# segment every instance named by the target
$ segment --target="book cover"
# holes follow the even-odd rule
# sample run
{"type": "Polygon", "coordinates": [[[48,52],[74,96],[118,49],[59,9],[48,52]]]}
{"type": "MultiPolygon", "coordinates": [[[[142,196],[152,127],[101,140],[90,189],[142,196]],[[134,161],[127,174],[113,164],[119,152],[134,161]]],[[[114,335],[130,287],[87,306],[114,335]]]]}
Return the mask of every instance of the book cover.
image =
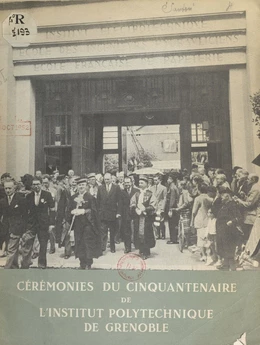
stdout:
{"type": "MultiPolygon", "coordinates": [[[[201,172],[205,167],[223,170],[229,184],[235,166],[255,177],[260,174],[257,157],[259,153],[258,120],[259,79],[260,3],[256,0],[220,0],[170,1],[166,0],[6,1],[0,3],[1,28],[0,53],[0,174],[9,173],[27,195],[26,183],[28,176],[52,174],[61,180],[73,170],[74,175],[84,179],[98,178],[105,172],[112,172],[120,187],[120,173],[135,176],[134,184],[143,181],[146,192],[131,199],[140,237],[144,239],[153,195],[157,195],[156,186],[146,188],[155,177],[167,185],[167,176],[181,171],[192,175],[194,167],[201,172]]],[[[76,198],[71,216],[64,223],[56,221],[56,239],[59,224],[69,236],[58,239],[63,246],[51,242],[54,227],[49,228],[50,242],[47,247],[47,262],[39,263],[37,256],[45,237],[38,234],[40,245],[26,247],[35,237],[28,237],[28,227],[23,230],[27,235],[20,234],[21,223],[16,233],[10,233],[8,242],[19,247],[17,269],[4,269],[9,257],[5,255],[5,209],[12,205],[3,178],[0,191],[7,204],[0,203],[0,238],[2,247],[0,261],[0,345],[25,345],[114,344],[219,345],[258,345],[260,341],[259,312],[260,290],[259,251],[260,214],[256,212],[247,235],[234,216],[227,226],[233,208],[224,207],[225,229],[235,233],[231,240],[224,236],[221,248],[232,253],[226,266],[210,259],[213,240],[207,240],[202,226],[191,224],[192,219],[181,213],[181,221],[173,222],[177,205],[163,213],[159,212],[150,224],[156,242],[144,249],[129,248],[123,238],[116,237],[114,245],[110,222],[110,246],[103,247],[103,254],[93,254],[93,263],[72,255],[64,250],[64,246],[81,245],[74,227],[80,226],[76,219],[86,219],[95,228],[86,206],[90,199],[76,198]],[[236,244],[234,238],[249,235],[243,246],[236,244]],[[28,262],[23,261],[25,246],[28,262]],[[176,235],[170,232],[175,227],[176,235]]],[[[58,212],[48,199],[48,193],[30,201],[37,206],[58,212]]],[[[243,208],[248,200],[241,190],[238,198],[222,191],[243,208]]],[[[9,227],[23,203],[16,199],[13,203],[13,216],[8,215],[9,227]]],[[[92,196],[102,199],[101,191],[93,185],[91,189],[92,196]]],[[[124,234],[123,216],[114,221],[124,234]]],[[[134,221],[129,232],[134,232],[134,221]]],[[[95,250],[91,241],[90,250],[95,250]]]]}

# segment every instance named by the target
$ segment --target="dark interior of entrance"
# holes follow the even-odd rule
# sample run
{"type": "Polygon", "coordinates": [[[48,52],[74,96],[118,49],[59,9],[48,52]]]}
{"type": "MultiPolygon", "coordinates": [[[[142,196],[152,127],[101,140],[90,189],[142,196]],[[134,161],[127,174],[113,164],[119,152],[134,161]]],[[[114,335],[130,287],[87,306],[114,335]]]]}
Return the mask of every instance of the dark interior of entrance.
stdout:
{"type": "Polygon", "coordinates": [[[68,169],[73,168],[78,175],[92,171],[103,172],[106,168],[104,162],[110,154],[117,160],[119,170],[129,170],[129,158],[126,142],[132,130],[132,137],[136,136],[136,128],[145,128],[146,132],[156,132],[154,128],[162,131],[165,126],[178,126],[179,138],[170,137],[160,139],[162,151],[167,151],[166,146],[171,147],[173,151],[168,154],[173,159],[177,146],[181,168],[190,169],[192,162],[203,164],[207,161],[211,167],[221,167],[228,172],[231,168],[231,152],[228,88],[229,89],[228,71],[204,72],[120,77],[115,78],[41,81],[36,81],[36,168],[46,172],[53,168],[57,168],[61,173],[65,173],[68,169]]]}

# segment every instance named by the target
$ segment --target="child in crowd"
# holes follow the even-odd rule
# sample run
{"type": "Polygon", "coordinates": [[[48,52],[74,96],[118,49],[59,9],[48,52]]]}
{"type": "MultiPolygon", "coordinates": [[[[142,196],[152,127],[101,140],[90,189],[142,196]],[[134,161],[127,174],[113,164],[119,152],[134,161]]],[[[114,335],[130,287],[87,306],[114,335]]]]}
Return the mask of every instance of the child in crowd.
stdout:
{"type": "Polygon", "coordinates": [[[217,261],[218,256],[217,258],[216,241],[216,218],[214,218],[214,215],[211,209],[209,209],[207,214],[208,218],[208,223],[206,228],[205,235],[203,250],[203,254],[204,260],[202,260],[206,262],[206,265],[210,265],[217,261]]]}

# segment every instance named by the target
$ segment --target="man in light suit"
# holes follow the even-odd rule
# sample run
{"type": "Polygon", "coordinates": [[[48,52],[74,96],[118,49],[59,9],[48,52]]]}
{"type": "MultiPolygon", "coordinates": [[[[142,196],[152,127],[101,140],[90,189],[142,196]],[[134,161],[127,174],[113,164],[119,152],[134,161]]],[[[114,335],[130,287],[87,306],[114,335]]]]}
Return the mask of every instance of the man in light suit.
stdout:
{"type": "Polygon", "coordinates": [[[248,183],[249,183],[248,179],[249,175],[249,172],[244,169],[239,169],[237,170],[238,180],[238,187],[237,196],[241,199],[245,200],[247,193],[248,195],[249,188],[248,183]]]}
{"type": "Polygon", "coordinates": [[[33,179],[32,186],[33,192],[26,196],[27,201],[28,213],[28,225],[27,230],[23,238],[24,244],[22,248],[23,258],[22,264],[22,268],[29,268],[31,260],[31,255],[33,244],[36,234],[37,234],[40,245],[40,248],[38,260],[38,267],[43,269],[47,267],[47,257],[46,259],[47,244],[49,237],[49,226],[54,224],[54,220],[51,216],[51,211],[55,211],[55,203],[50,192],[42,190],[41,179],[36,177],[33,179]]]}
{"type": "Polygon", "coordinates": [[[165,233],[164,214],[166,205],[167,189],[166,187],[162,185],[162,176],[157,174],[154,178],[154,184],[150,189],[156,199],[157,204],[156,205],[156,215],[158,218],[158,226],[156,226],[158,234],[158,235],[157,239],[161,239],[159,238],[165,239],[165,233]]]}
{"type": "Polygon", "coordinates": [[[112,177],[110,173],[106,173],[104,176],[104,180],[105,184],[100,186],[98,190],[97,197],[98,212],[99,214],[101,230],[102,242],[102,251],[106,250],[107,241],[108,237],[108,228],[110,231],[110,249],[111,253],[115,253],[115,242],[116,224],[116,220],[121,217],[121,191],[119,186],[112,183],[112,177]]]}
{"type": "Polygon", "coordinates": [[[253,225],[258,214],[260,214],[260,187],[258,183],[259,179],[258,175],[254,174],[249,174],[248,179],[248,184],[251,188],[248,193],[245,200],[240,199],[236,197],[232,198],[241,206],[241,210],[244,217],[244,221],[243,230],[244,234],[243,241],[245,244],[250,235],[253,225]]]}
{"type": "Polygon", "coordinates": [[[22,236],[26,229],[27,219],[27,208],[25,196],[21,193],[15,191],[16,187],[14,181],[10,179],[4,182],[5,197],[0,201],[0,208],[2,212],[3,216],[3,227],[8,231],[9,235],[9,239],[7,253],[7,260],[5,266],[6,269],[12,269],[19,268],[18,260],[19,252],[19,246],[20,240],[22,236]]]}

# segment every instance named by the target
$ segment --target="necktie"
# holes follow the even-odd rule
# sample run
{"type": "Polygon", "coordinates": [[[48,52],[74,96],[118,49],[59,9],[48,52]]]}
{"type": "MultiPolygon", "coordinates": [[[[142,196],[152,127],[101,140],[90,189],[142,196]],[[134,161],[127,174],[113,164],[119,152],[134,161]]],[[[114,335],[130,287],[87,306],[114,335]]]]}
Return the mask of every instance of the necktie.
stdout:
{"type": "Polygon", "coordinates": [[[109,184],[107,184],[107,190],[108,194],[110,189],[109,188],[109,184]]]}
{"type": "Polygon", "coordinates": [[[38,206],[39,204],[39,195],[37,192],[35,195],[35,205],[38,206]]]}
{"type": "Polygon", "coordinates": [[[11,196],[8,196],[8,204],[10,205],[12,200],[11,196]]]}

